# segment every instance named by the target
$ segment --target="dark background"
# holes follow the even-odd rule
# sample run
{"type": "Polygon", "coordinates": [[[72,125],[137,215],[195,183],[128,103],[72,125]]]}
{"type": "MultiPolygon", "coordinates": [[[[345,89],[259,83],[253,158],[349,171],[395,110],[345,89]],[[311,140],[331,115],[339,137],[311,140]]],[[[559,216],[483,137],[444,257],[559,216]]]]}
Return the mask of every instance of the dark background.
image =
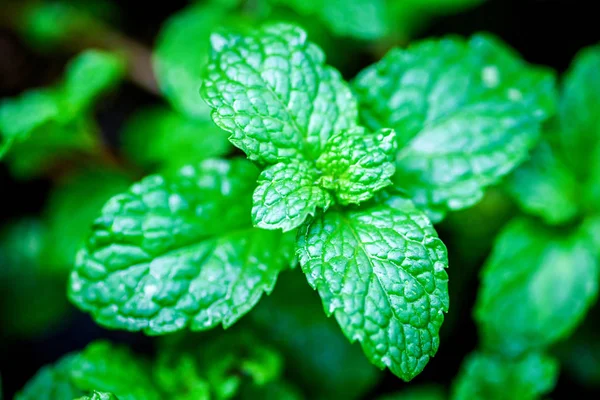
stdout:
{"type": "MultiPolygon", "coordinates": [[[[595,1],[579,0],[489,0],[483,5],[460,14],[436,19],[417,38],[444,35],[450,33],[469,35],[480,30],[495,33],[520,52],[527,61],[552,67],[562,74],[574,56],[582,47],[600,42],[600,24],[595,1]]],[[[52,362],[71,350],[80,349],[94,339],[104,337],[131,344],[136,351],[152,352],[150,340],[142,335],[107,331],[95,325],[88,316],[73,310],[74,316],[57,332],[36,340],[18,341],[3,339],[0,326],[0,370],[6,398],[11,398],[42,365],[52,362]]],[[[486,250],[467,260],[456,258],[464,256],[464,250],[456,249],[456,241],[444,224],[438,230],[448,247],[451,259],[449,272],[450,280],[461,279],[459,287],[451,284],[451,319],[454,328],[444,333],[438,354],[413,382],[434,382],[448,386],[458,371],[463,357],[477,346],[477,331],[470,315],[478,285],[477,270],[486,256],[486,250]]],[[[67,55],[41,55],[31,50],[11,31],[0,28],[0,97],[13,96],[28,88],[45,85],[61,74],[67,55]]],[[[150,47],[161,25],[169,15],[190,3],[180,0],[145,2],[114,0],[120,9],[119,24],[123,32],[150,47]]],[[[17,183],[10,176],[5,166],[0,163],[0,225],[21,216],[40,213],[51,183],[43,179],[17,183]]],[[[130,84],[125,84],[120,91],[101,106],[98,116],[103,132],[111,142],[114,138],[123,120],[139,106],[161,101],[130,84]]],[[[577,398],[599,398],[600,393],[579,386],[562,372],[552,398],[571,398],[577,393],[577,398]]],[[[357,58],[343,71],[347,78],[375,60],[369,54],[357,58]]],[[[405,385],[396,378],[387,373],[377,392],[397,390],[405,385]]],[[[482,222],[466,219],[465,224],[482,222]]]]}

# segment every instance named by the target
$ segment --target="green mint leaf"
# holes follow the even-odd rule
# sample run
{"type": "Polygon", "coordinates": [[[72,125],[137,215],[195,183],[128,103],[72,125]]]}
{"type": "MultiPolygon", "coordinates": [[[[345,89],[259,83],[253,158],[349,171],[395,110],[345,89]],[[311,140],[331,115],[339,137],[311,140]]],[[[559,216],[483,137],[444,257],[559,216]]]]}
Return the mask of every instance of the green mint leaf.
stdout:
{"type": "Polygon", "coordinates": [[[497,39],[486,35],[475,35],[468,41],[455,38],[424,41],[405,49],[393,49],[381,61],[361,72],[353,84],[361,107],[361,120],[369,129],[392,128],[396,131],[399,145],[394,180],[396,186],[405,192],[423,209],[431,210],[441,218],[446,211],[462,209],[472,205],[481,198],[486,187],[496,183],[526,158],[537,139],[541,121],[553,113],[555,100],[554,74],[544,69],[529,66],[497,39]]]}
{"type": "Polygon", "coordinates": [[[199,341],[196,336],[190,336],[185,340],[161,347],[155,369],[155,379],[170,399],[187,400],[202,398],[228,399],[238,398],[243,387],[262,386],[278,380],[283,370],[283,359],[278,352],[258,339],[250,330],[234,330],[219,334],[211,339],[199,341]]]}
{"type": "Polygon", "coordinates": [[[548,224],[560,224],[570,221],[579,213],[580,187],[575,176],[556,154],[555,150],[546,142],[541,142],[533,152],[530,159],[514,171],[506,181],[506,188],[522,209],[529,214],[539,216],[548,224]]]}
{"type": "Polygon", "coordinates": [[[119,400],[114,394],[107,392],[102,392],[96,391],[94,390],[92,394],[88,396],[83,396],[76,400],[119,400]]]}
{"type": "Polygon", "coordinates": [[[485,347],[510,355],[517,355],[529,350],[541,349],[569,335],[582,319],[597,296],[599,275],[597,257],[585,232],[554,231],[547,227],[525,219],[517,219],[510,223],[498,237],[491,255],[483,269],[481,277],[482,283],[475,310],[475,317],[479,324],[482,341],[485,347]]]}
{"type": "Polygon", "coordinates": [[[597,210],[600,199],[600,164],[599,160],[600,152],[600,78],[597,73],[600,66],[600,45],[584,49],[576,56],[564,78],[559,106],[558,121],[558,129],[554,139],[561,156],[583,184],[582,188],[588,208],[597,210]]]}
{"type": "Polygon", "coordinates": [[[195,163],[209,158],[223,156],[230,152],[231,147],[226,133],[215,125],[207,114],[204,118],[191,119],[163,107],[154,107],[141,110],[128,119],[122,132],[123,149],[129,159],[141,166],[149,169],[168,170],[174,169],[190,163],[195,163]]]}
{"type": "Polygon", "coordinates": [[[563,150],[563,156],[568,160],[571,167],[582,177],[587,176],[596,147],[600,146],[600,117],[597,112],[600,108],[600,78],[597,73],[600,63],[600,46],[594,46],[585,49],[578,53],[564,79],[558,111],[559,123],[558,141],[563,150]]]}
{"type": "Polygon", "coordinates": [[[66,274],[47,266],[42,252],[49,240],[47,229],[42,221],[30,218],[25,218],[6,225],[0,232],[0,306],[0,322],[3,334],[9,337],[29,338],[38,336],[57,328],[68,312],[69,308],[64,294],[65,288],[66,274]]]}
{"type": "Polygon", "coordinates": [[[334,191],[341,205],[358,204],[370,199],[375,192],[391,184],[391,177],[395,171],[394,160],[397,150],[396,136],[394,130],[384,129],[373,133],[367,132],[363,127],[357,127],[341,131],[330,138],[315,165],[324,173],[319,182],[325,188],[334,191]]]}
{"type": "Polygon", "coordinates": [[[86,394],[71,381],[71,371],[78,354],[68,354],[52,365],[44,366],[30,379],[22,390],[16,394],[14,400],[42,400],[73,399],[86,394]]]}
{"type": "Polygon", "coordinates": [[[553,389],[558,378],[559,366],[556,360],[543,354],[531,353],[514,360],[502,358],[498,356],[479,352],[475,352],[468,356],[464,361],[460,372],[454,384],[451,400],[467,400],[476,399],[497,400],[512,399],[533,400],[541,398],[553,389]]]}
{"type": "Polygon", "coordinates": [[[122,59],[110,53],[96,50],[87,50],[80,54],[70,62],[66,69],[64,81],[61,87],[62,95],[66,108],[63,112],[67,110],[72,112],[74,117],[78,115],[83,111],[89,109],[100,95],[114,88],[123,78],[126,71],[125,64],[122,59]]]}
{"type": "Polygon", "coordinates": [[[154,385],[151,375],[151,365],[144,359],[133,354],[123,347],[116,346],[104,341],[98,341],[87,346],[83,351],[66,355],[53,365],[44,366],[26,385],[16,396],[15,400],[37,400],[74,399],[95,391],[112,393],[120,400],[157,400],[163,398],[154,385]]]}
{"type": "Polygon", "coordinates": [[[357,343],[351,345],[344,336],[335,322],[324,314],[322,305],[318,295],[306,285],[305,279],[300,271],[286,271],[279,278],[274,292],[269,296],[264,298],[248,316],[261,335],[268,339],[282,351],[287,364],[294,367],[289,372],[295,381],[303,387],[312,398],[333,398],[354,399],[363,397],[377,382],[380,372],[368,362],[357,343]]]}
{"type": "Polygon", "coordinates": [[[235,25],[235,19],[225,7],[208,4],[198,4],[186,8],[182,11],[171,16],[162,26],[153,55],[153,64],[157,79],[161,90],[175,109],[191,117],[199,117],[203,119],[209,114],[210,109],[198,94],[203,80],[202,73],[209,59],[210,49],[210,34],[223,25],[235,25]]]}
{"type": "Polygon", "coordinates": [[[230,33],[213,35],[211,39],[213,50],[201,91],[203,97],[212,109],[213,120],[223,129],[231,133],[230,141],[245,152],[249,158],[267,164],[272,164],[292,158],[314,159],[321,153],[329,137],[340,130],[355,126],[357,118],[357,105],[347,85],[336,70],[326,65],[323,52],[315,45],[307,40],[307,35],[301,28],[287,24],[273,24],[264,26],[246,35],[230,33]]]}
{"type": "Polygon", "coordinates": [[[105,202],[113,196],[127,189],[131,182],[126,176],[119,172],[110,169],[92,168],[74,174],[58,184],[50,193],[44,216],[44,221],[47,227],[47,239],[42,252],[44,263],[47,267],[55,271],[64,271],[65,275],[73,268],[77,251],[85,243],[90,231],[90,227],[102,208],[105,202]]]}
{"type": "Polygon", "coordinates": [[[151,377],[151,364],[144,359],[131,353],[127,348],[113,345],[105,341],[98,341],[87,346],[74,360],[71,366],[70,377],[75,386],[83,390],[99,390],[113,393],[121,400],[157,400],[162,398],[157,390],[151,377]]]}
{"type": "Polygon", "coordinates": [[[72,60],[67,67],[63,81],[53,87],[28,91],[18,97],[0,101],[0,158],[5,157],[9,163],[11,170],[17,177],[26,178],[33,176],[56,160],[62,160],[75,152],[90,151],[96,147],[98,140],[95,136],[95,129],[89,115],[94,101],[103,94],[114,87],[124,74],[124,65],[119,58],[111,54],[94,50],[90,50],[82,53],[72,60]]]}
{"type": "Polygon", "coordinates": [[[283,162],[270,166],[263,170],[258,179],[258,185],[255,190],[253,196],[252,218],[255,226],[265,229],[281,229],[285,232],[294,229],[302,224],[308,216],[314,216],[317,207],[327,210],[331,203],[331,197],[327,192],[317,185],[317,171],[309,163],[299,160],[293,160],[288,163],[283,162]]]}
{"type": "Polygon", "coordinates": [[[271,293],[279,272],[293,263],[293,237],[276,232],[253,228],[250,220],[251,194],[258,171],[249,161],[238,160],[207,160],[195,166],[186,166],[173,176],[151,176],[132,186],[128,192],[113,197],[105,206],[100,217],[94,223],[92,235],[78,255],[77,262],[70,281],[69,298],[81,309],[91,312],[96,322],[105,326],[133,331],[143,330],[146,334],[163,334],[189,327],[193,330],[205,330],[220,324],[230,326],[253,307],[264,292],[271,293]]]}
{"type": "Polygon", "coordinates": [[[447,255],[445,246],[439,239],[429,220],[409,200],[393,197],[384,203],[363,208],[331,211],[319,215],[299,230],[297,247],[300,262],[311,286],[319,292],[328,315],[334,314],[344,333],[352,341],[358,340],[370,361],[380,368],[386,367],[407,382],[420,373],[439,347],[438,333],[449,305],[447,285],[447,255]]]}
{"type": "Polygon", "coordinates": [[[377,399],[379,400],[446,400],[448,397],[442,388],[438,386],[434,385],[421,385],[423,386],[412,387],[397,393],[382,396],[377,399]]]}
{"type": "Polygon", "coordinates": [[[384,36],[388,30],[386,13],[387,9],[386,4],[387,0],[269,0],[272,4],[288,6],[301,14],[317,17],[336,35],[356,38],[366,40],[372,40],[380,38],[384,36]]]}

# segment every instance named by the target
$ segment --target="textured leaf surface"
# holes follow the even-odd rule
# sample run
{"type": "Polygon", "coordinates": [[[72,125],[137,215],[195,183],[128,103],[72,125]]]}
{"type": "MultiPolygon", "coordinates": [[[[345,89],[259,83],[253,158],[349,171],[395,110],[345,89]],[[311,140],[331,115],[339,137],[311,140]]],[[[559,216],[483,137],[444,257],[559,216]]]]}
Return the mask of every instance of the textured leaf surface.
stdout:
{"type": "Polygon", "coordinates": [[[153,56],[153,64],[157,79],[161,90],[177,110],[192,117],[206,118],[209,114],[210,109],[198,94],[202,81],[202,73],[209,59],[210,47],[210,34],[225,23],[228,14],[226,8],[213,5],[200,4],[191,6],[170,17],[162,27],[158,38],[153,56]]]}
{"type": "Polygon", "coordinates": [[[252,228],[250,218],[251,193],[259,171],[249,162],[240,159],[231,161],[207,160],[196,166],[185,166],[173,177],[151,176],[132,186],[128,192],[114,197],[106,204],[85,247],[80,251],[70,284],[69,298],[83,310],[91,312],[97,322],[106,326],[151,334],[162,334],[189,327],[193,330],[205,330],[222,323],[224,327],[230,326],[256,304],[263,292],[272,290],[279,272],[293,263],[293,239],[276,232],[252,228]]]}
{"type": "Polygon", "coordinates": [[[506,188],[522,209],[529,214],[539,216],[548,224],[558,224],[567,222],[578,214],[580,201],[580,187],[574,175],[562,161],[556,155],[555,151],[548,143],[542,142],[533,152],[530,159],[514,171],[506,181],[506,188]]]}
{"type": "Polygon", "coordinates": [[[543,348],[570,334],[596,299],[598,288],[598,266],[596,255],[584,232],[567,233],[563,230],[555,231],[529,220],[519,219],[510,223],[498,237],[490,258],[482,270],[482,283],[475,311],[475,317],[479,324],[482,342],[486,347],[510,355],[516,355],[531,349],[543,348]]]}
{"type": "Polygon", "coordinates": [[[329,137],[337,131],[355,126],[357,118],[357,106],[347,85],[336,70],[326,65],[323,52],[315,45],[307,40],[306,33],[298,27],[286,24],[275,24],[264,26],[245,36],[230,33],[212,35],[213,51],[201,92],[203,97],[212,109],[213,120],[223,129],[232,133],[231,142],[245,152],[250,159],[269,164],[276,163],[285,159],[303,157],[308,160],[319,155],[329,137]]]}
{"type": "Polygon", "coordinates": [[[157,400],[162,398],[155,386],[150,374],[151,366],[147,360],[133,354],[126,348],[113,345],[105,341],[98,341],[89,345],[75,358],[71,367],[71,379],[76,386],[83,390],[99,390],[113,393],[121,400],[157,400]]]}
{"type": "Polygon", "coordinates": [[[394,174],[395,168],[393,163],[397,149],[395,131],[388,129],[383,129],[374,133],[367,132],[363,127],[357,127],[339,132],[330,138],[325,147],[323,152],[317,160],[316,165],[324,173],[320,180],[320,184],[327,189],[334,191],[338,200],[342,205],[359,204],[369,199],[379,190],[391,184],[390,178],[394,174]]]}
{"type": "Polygon", "coordinates": [[[90,395],[81,397],[77,400],[119,400],[114,394],[107,392],[92,391],[94,392],[90,395]]]}
{"type": "Polygon", "coordinates": [[[335,398],[352,399],[361,398],[376,384],[380,374],[376,368],[369,363],[358,345],[349,343],[334,320],[326,317],[319,296],[306,283],[305,279],[300,271],[285,271],[281,276],[273,293],[262,300],[248,317],[264,336],[282,350],[288,368],[286,372],[305,389],[310,398],[328,399],[335,398]]]}
{"type": "Polygon", "coordinates": [[[361,120],[369,129],[392,128],[397,132],[399,146],[394,183],[411,196],[418,206],[442,215],[445,211],[466,208],[482,198],[484,188],[495,183],[525,159],[538,136],[540,122],[553,112],[555,105],[554,74],[542,69],[528,66],[498,40],[486,35],[475,35],[468,41],[452,38],[419,42],[405,50],[393,49],[379,62],[360,73],[354,84],[361,108],[361,120]]]}
{"type": "Polygon", "coordinates": [[[556,360],[545,355],[534,353],[528,354],[516,360],[503,359],[496,356],[477,352],[468,356],[465,360],[453,388],[451,400],[501,400],[510,399],[533,400],[541,398],[553,389],[558,378],[559,366],[556,360]]]}
{"type": "Polygon", "coordinates": [[[449,304],[447,285],[447,255],[445,246],[439,239],[429,220],[407,200],[395,197],[382,204],[344,211],[331,211],[319,215],[298,232],[298,250],[300,262],[311,286],[319,291],[327,314],[334,314],[343,331],[350,340],[358,340],[370,361],[380,368],[388,367],[392,372],[407,381],[419,374],[439,347],[438,333],[449,304]]]}
{"type": "Polygon", "coordinates": [[[331,202],[330,195],[320,187],[316,185],[317,177],[317,171],[306,162],[293,160],[288,163],[282,162],[266,168],[260,175],[258,179],[258,185],[253,194],[252,218],[254,225],[264,229],[281,229],[285,232],[294,229],[303,223],[308,216],[314,216],[317,207],[327,209],[331,202]]]}
{"type": "Polygon", "coordinates": [[[163,170],[177,168],[190,163],[196,163],[205,159],[222,156],[228,153],[232,147],[229,142],[226,133],[215,125],[207,114],[204,118],[191,119],[163,107],[155,107],[142,110],[136,113],[127,121],[122,133],[123,147],[128,157],[137,164],[146,168],[163,170]]]}

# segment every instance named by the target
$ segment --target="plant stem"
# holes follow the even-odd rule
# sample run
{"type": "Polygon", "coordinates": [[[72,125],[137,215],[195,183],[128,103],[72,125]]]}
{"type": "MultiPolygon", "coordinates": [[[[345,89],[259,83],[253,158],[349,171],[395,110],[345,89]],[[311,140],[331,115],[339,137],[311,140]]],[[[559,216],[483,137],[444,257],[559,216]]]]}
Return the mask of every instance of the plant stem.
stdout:
{"type": "MultiPolygon", "coordinates": [[[[66,30],[58,44],[61,49],[70,53],[76,53],[91,48],[98,48],[108,50],[119,54],[124,57],[127,63],[129,80],[138,86],[152,94],[160,95],[160,91],[152,69],[151,50],[145,46],[124,35],[105,24],[87,15],[83,15],[67,23],[66,30]]],[[[8,28],[19,33],[21,32],[20,26],[36,5],[25,2],[17,2],[4,5],[0,11],[0,25],[8,28]]],[[[63,20],[56,22],[65,24],[63,20]]]]}

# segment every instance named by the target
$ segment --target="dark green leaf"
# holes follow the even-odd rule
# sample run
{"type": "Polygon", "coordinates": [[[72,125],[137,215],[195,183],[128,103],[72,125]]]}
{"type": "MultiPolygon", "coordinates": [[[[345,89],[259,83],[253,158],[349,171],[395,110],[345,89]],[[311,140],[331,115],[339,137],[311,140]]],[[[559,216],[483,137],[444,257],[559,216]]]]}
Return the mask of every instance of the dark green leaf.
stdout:
{"type": "Polygon", "coordinates": [[[226,133],[215,125],[207,114],[204,119],[200,118],[191,119],[163,107],[155,107],[141,110],[133,115],[126,123],[122,133],[124,151],[130,159],[140,166],[151,169],[168,170],[180,167],[186,164],[194,163],[210,158],[226,155],[232,149],[226,133]]]}
{"type": "Polygon", "coordinates": [[[556,231],[529,220],[518,219],[511,222],[499,236],[489,259],[483,269],[481,277],[482,283],[475,311],[475,317],[479,323],[481,339],[485,347],[510,355],[517,355],[529,350],[541,349],[569,335],[582,319],[597,296],[599,275],[597,258],[591,242],[583,232],[566,233],[564,229],[556,231]]]}
{"type": "Polygon", "coordinates": [[[452,400],[472,400],[476,399],[495,400],[515,399],[524,400],[533,400],[538,399],[552,390],[555,386],[559,370],[558,363],[554,359],[542,354],[532,353],[515,360],[506,359],[485,353],[475,352],[470,355],[463,361],[463,365],[453,387],[452,400]]]}
{"type": "Polygon", "coordinates": [[[272,295],[264,298],[249,316],[254,325],[259,328],[261,333],[284,352],[286,363],[289,367],[287,372],[306,389],[311,398],[331,399],[337,397],[347,399],[357,399],[365,394],[375,385],[380,374],[368,361],[357,344],[350,344],[334,321],[326,317],[319,296],[310,289],[301,273],[296,271],[289,271],[282,274],[272,295]]]}
{"type": "Polygon", "coordinates": [[[392,128],[396,130],[399,146],[394,183],[414,200],[418,206],[431,211],[431,215],[440,220],[446,211],[466,208],[480,200],[486,187],[496,183],[526,158],[537,139],[541,122],[553,112],[555,105],[554,74],[544,69],[529,66],[497,39],[486,35],[475,35],[468,41],[455,38],[424,41],[413,45],[406,50],[394,49],[387,54],[383,60],[360,73],[354,85],[361,107],[361,120],[369,129],[392,128]]]}

